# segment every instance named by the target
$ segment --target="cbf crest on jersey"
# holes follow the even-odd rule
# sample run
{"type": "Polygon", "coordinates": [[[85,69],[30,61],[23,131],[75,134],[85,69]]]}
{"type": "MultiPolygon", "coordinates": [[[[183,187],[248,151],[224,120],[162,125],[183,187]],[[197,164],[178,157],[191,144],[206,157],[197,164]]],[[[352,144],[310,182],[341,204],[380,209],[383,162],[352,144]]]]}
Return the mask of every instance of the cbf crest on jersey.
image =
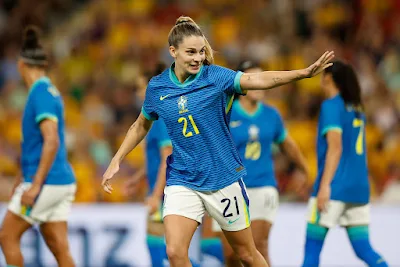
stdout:
{"type": "Polygon", "coordinates": [[[259,131],[260,131],[258,127],[255,125],[250,125],[248,132],[249,136],[250,139],[253,140],[258,140],[259,138],[259,131]]]}
{"type": "Polygon", "coordinates": [[[185,113],[189,111],[187,108],[187,101],[188,101],[186,96],[180,96],[178,100],[177,101],[179,110],[179,114],[185,113]]]}

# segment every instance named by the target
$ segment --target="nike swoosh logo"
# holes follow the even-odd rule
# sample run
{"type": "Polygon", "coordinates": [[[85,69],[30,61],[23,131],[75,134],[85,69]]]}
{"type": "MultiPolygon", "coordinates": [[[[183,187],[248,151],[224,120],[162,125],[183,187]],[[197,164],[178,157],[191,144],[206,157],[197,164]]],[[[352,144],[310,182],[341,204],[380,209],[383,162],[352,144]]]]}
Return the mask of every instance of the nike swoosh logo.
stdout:
{"type": "Polygon", "coordinates": [[[232,221],[230,220],[229,219],[228,224],[232,224],[238,220],[239,220],[240,217],[232,221]]]}
{"type": "Polygon", "coordinates": [[[241,125],[243,123],[240,121],[233,121],[230,123],[230,127],[233,128],[235,128],[241,125]]]}
{"type": "Polygon", "coordinates": [[[170,95],[169,93],[168,95],[162,96],[160,96],[160,100],[162,101],[170,95]]]}

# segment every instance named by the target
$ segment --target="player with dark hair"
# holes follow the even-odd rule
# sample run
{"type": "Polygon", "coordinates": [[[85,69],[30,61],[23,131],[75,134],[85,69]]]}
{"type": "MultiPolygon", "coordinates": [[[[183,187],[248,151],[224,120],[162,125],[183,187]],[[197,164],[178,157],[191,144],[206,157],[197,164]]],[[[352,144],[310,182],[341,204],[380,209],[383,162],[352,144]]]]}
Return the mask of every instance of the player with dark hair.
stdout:
{"type": "Polygon", "coordinates": [[[324,70],[321,81],[321,85],[327,98],[322,104],[319,117],[317,144],[318,168],[318,175],[315,182],[312,196],[309,201],[309,215],[303,266],[312,267],[319,266],[320,255],[326,235],[329,229],[339,224],[346,229],[352,246],[357,256],[369,266],[378,267],[388,267],[386,261],[372,248],[369,239],[370,207],[369,203],[370,193],[366,152],[365,133],[365,125],[366,121],[361,96],[361,92],[358,80],[353,68],[344,62],[338,61],[324,70]]]}
{"type": "Polygon", "coordinates": [[[74,263],[70,253],[68,239],[67,219],[76,190],[75,177],[67,158],[67,152],[64,139],[64,107],[61,95],[46,75],[46,70],[48,63],[47,55],[39,42],[38,31],[35,27],[29,27],[25,30],[22,47],[18,61],[19,71],[29,91],[29,95],[26,104],[22,120],[22,144],[21,163],[23,178],[17,181],[9,207],[1,228],[0,237],[1,247],[4,254],[8,267],[23,267],[23,259],[20,247],[20,240],[23,233],[36,223],[40,224],[40,230],[48,247],[55,257],[59,267],[72,267],[74,263]]]}

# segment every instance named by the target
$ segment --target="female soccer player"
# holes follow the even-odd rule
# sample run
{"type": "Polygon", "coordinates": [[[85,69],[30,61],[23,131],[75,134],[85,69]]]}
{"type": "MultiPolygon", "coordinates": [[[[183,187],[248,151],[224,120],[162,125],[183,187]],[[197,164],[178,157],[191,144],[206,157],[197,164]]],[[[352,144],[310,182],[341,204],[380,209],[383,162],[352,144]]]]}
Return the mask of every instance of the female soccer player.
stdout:
{"type": "MultiPolygon", "coordinates": [[[[250,201],[251,227],[257,250],[262,254],[268,263],[270,262],[268,255],[268,243],[269,233],[277,212],[279,201],[279,196],[274,171],[272,153],[272,146],[274,143],[279,145],[282,150],[296,163],[306,176],[308,175],[308,170],[306,161],[300,150],[294,141],[287,133],[280,115],[275,109],[261,102],[264,96],[264,91],[249,91],[245,97],[241,97],[233,103],[231,116],[230,129],[233,139],[247,173],[243,181],[247,189],[248,196],[250,201]]],[[[242,266],[239,260],[234,254],[227,240],[221,235],[225,257],[226,266],[242,266]]],[[[263,70],[254,63],[250,61],[245,61],[240,64],[238,70],[248,73],[257,73],[263,70]]],[[[213,219],[213,230],[217,232],[222,231],[217,222],[213,219]]]]}
{"type": "Polygon", "coordinates": [[[346,228],[351,244],[357,256],[369,266],[376,266],[383,267],[388,266],[384,259],[374,251],[370,244],[368,227],[370,219],[370,209],[369,202],[370,192],[366,154],[365,135],[365,117],[362,104],[360,87],[355,72],[351,66],[340,61],[325,69],[321,81],[321,85],[327,98],[322,104],[319,119],[317,143],[318,169],[318,174],[312,195],[309,201],[309,215],[303,266],[319,266],[319,257],[328,229],[339,224],[346,228]]]}
{"type": "Polygon", "coordinates": [[[250,228],[247,193],[241,179],[246,173],[229,131],[229,115],[235,93],[241,94],[247,90],[268,89],[317,74],[330,65],[329,61],[333,58],[333,52],[325,52],[320,59],[309,67],[302,70],[245,74],[221,67],[213,64],[212,50],[202,31],[192,19],[187,17],[180,17],[170,32],[168,39],[171,55],[174,59],[172,66],[161,74],[152,78],[148,86],[142,111],[135,123],[131,126],[124,141],[114,157],[104,175],[102,184],[105,191],[111,193],[112,189],[110,180],[119,169],[120,161],[143,139],[150,129],[153,120],[163,119],[172,142],[173,152],[167,159],[167,182],[165,190],[163,213],[168,256],[171,266],[191,266],[188,256],[188,249],[190,241],[206,210],[220,225],[233,249],[245,266],[267,266],[265,260],[255,247],[250,228]]]}
{"type": "Polygon", "coordinates": [[[64,140],[64,113],[62,99],[59,92],[46,75],[47,57],[42,47],[39,43],[37,29],[29,26],[25,31],[24,38],[18,64],[19,71],[26,85],[30,89],[22,121],[22,147],[21,162],[23,179],[14,192],[6,215],[4,219],[0,234],[1,247],[8,266],[23,266],[23,259],[20,248],[20,240],[23,233],[35,223],[40,224],[40,230],[50,250],[58,261],[58,266],[68,267],[75,266],[69,250],[67,231],[67,219],[76,189],[75,178],[71,167],[67,160],[67,153],[64,140]]]}

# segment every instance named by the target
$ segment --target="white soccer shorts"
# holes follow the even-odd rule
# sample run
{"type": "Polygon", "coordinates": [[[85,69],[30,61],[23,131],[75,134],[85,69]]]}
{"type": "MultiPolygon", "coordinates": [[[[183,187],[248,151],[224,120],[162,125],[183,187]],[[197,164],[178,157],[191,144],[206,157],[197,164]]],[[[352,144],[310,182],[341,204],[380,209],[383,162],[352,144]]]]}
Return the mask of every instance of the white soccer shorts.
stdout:
{"type": "Polygon", "coordinates": [[[68,216],[71,208],[72,203],[75,197],[76,189],[76,184],[62,185],[43,185],[42,189],[35,203],[31,209],[21,206],[21,198],[24,191],[30,188],[31,183],[21,183],[16,189],[8,206],[8,210],[24,219],[30,224],[61,221],[67,221],[68,216]]]}
{"type": "Polygon", "coordinates": [[[227,231],[237,231],[242,230],[250,226],[249,202],[245,186],[242,180],[240,180],[220,190],[206,192],[193,190],[183,186],[167,186],[164,191],[165,195],[164,199],[163,216],[164,218],[169,215],[179,215],[196,221],[201,224],[205,211],[207,211],[209,215],[217,221],[221,228],[227,231]]]}
{"type": "MultiPolygon", "coordinates": [[[[271,186],[263,186],[265,187],[247,188],[248,196],[251,204],[249,208],[251,216],[251,221],[259,220],[266,221],[273,224],[275,220],[279,205],[279,195],[278,191],[275,187],[271,186]]],[[[212,230],[215,232],[220,232],[221,229],[216,221],[212,219],[212,230]]]]}
{"type": "Polygon", "coordinates": [[[330,200],[328,203],[327,210],[322,213],[318,212],[317,205],[317,199],[313,197],[309,199],[308,208],[308,222],[314,224],[318,224],[325,227],[330,228],[339,225],[345,227],[349,226],[366,225],[370,223],[370,204],[350,204],[335,200],[330,200]]]}

